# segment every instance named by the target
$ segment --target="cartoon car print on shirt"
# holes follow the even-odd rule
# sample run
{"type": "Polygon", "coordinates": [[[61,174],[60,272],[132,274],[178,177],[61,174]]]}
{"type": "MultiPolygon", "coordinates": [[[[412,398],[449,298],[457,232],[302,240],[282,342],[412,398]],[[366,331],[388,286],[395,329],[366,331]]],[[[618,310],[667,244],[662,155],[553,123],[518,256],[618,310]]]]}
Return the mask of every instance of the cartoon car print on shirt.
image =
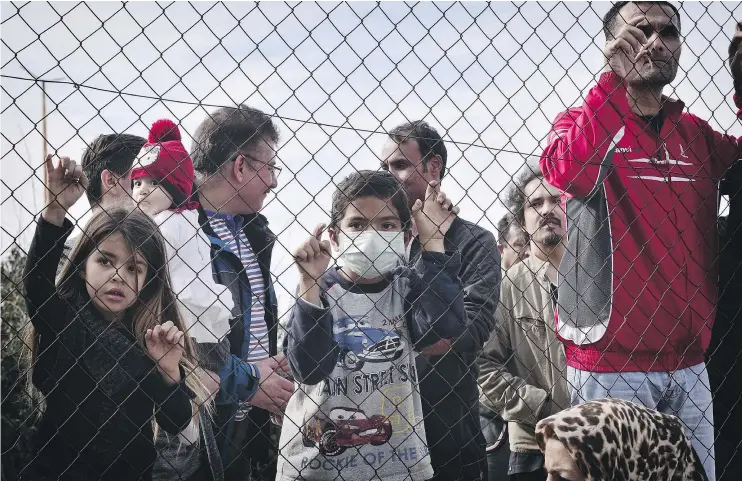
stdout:
{"type": "Polygon", "coordinates": [[[360,370],[365,362],[387,362],[399,359],[402,355],[406,346],[405,341],[394,331],[387,331],[371,327],[365,316],[354,316],[340,319],[333,325],[333,335],[335,340],[339,345],[341,352],[338,359],[338,365],[342,365],[347,369],[354,371],[360,370]]]}
{"type": "Polygon", "coordinates": [[[347,448],[369,444],[373,446],[377,446],[387,443],[393,434],[392,426],[388,418],[380,415],[367,416],[365,412],[359,409],[344,407],[339,407],[331,410],[326,418],[322,413],[315,414],[310,420],[306,422],[302,430],[302,436],[304,447],[316,446],[321,454],[325,456],[337,456],[343,453],[347,448]]]}

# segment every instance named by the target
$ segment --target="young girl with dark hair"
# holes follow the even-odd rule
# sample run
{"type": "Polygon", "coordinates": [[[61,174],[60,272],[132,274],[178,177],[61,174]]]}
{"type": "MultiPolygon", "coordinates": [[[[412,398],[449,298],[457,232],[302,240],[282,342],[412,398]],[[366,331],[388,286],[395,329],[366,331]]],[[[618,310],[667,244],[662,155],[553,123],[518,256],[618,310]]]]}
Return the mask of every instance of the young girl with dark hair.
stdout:
{"type": "Polygon", "coordinates": [[[177,308],[166,266],[167,253],[157,226],[144,213],[120,209],[101,211],[92,218],[73,250],[56,283],[55,275],[65,241],[74,226],[64,215],[84,192],[88,182],[80,166],[65,157],[56,167],[50,155],[46,159],[47,178],[47,201],[29,251],[24,277],[28,311],[32,325],[30,336],[33,386],[43,395],[46,407],[41,416],[35,444],[37,453],[24,473],[24,478],[36,480],[149,480],[156,455],[153,439],[158,428],[176,434],[189,425],[197,409],[208,397],[195,372],[192,349],[177,308]]]}

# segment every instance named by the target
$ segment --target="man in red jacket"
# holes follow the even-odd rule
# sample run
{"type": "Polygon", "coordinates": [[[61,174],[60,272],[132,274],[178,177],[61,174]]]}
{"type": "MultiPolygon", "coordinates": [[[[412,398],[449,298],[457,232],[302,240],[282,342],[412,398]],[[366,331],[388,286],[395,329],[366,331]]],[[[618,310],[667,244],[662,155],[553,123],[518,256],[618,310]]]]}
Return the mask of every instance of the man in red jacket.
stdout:
{"type": "MultiPolygon", "coordinates": [[[[568,248],[560,267],[558,333],[565,344],[572,404],[605,396],[628,399],[681,417],[711,481],[715,479],[713,440],[713,409],[703,354],[709,343],[717,300],[717,184],[731,164],[742,156],[741,140],[713,131],[708,123],[685,111],[684,103],[661,95],[663,88],[675,78],[682,46],[680,17],[675,7],[666,2],[617,2],[604,18],[606,68],[580,108],[572,108],[557,116],[540,162],[546,180],[563,191],[568,221],[568,248]]],[[[735,78],[737,107],[742,107],[742,54],[737,40],[730,49],[730,62],[735,78]]]]}

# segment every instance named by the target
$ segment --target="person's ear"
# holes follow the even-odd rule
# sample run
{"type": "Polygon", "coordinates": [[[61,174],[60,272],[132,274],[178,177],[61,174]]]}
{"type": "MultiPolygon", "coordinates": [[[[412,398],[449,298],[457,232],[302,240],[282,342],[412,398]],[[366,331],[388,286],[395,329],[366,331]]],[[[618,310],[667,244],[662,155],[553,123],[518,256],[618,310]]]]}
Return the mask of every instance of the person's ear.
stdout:
{"type": "Polygon", "coordinates": [[[442,159],[440,155],[436,155],[427,160],[427,166],[428,170],[433,178],[437,180],[440,179],[440,176],[443,164],[442,159]]]}
{"type": "Polygon", "coordinates": [[[497,245],[497,248],[500,254],[502,255],[504,251],[504,246],[502,245],[497,245]]]}
{"type": "Polygon", "coordinates": [[[118,177],[114,173],[109,170],[105,169],[100,173],[101,180],[102,192],[104,193],[113,188],[117,185],[118,181],[118,177]]]}
{"type": "Polygon", "coordinates": [[[232,174],[237,184],[242,184],[245,182],[247,174],[246,170],[247,166],[246,159],[243,155],[238,155],[233,163],[232,168],[232,174]]]}
{"type": "Polygon", "coordinates": [[[327,230],[330,240],[332,246],[335,250],[339,250],[339,243],[338,234],[335,227],[334,229],[334,227],[327,230]]]}

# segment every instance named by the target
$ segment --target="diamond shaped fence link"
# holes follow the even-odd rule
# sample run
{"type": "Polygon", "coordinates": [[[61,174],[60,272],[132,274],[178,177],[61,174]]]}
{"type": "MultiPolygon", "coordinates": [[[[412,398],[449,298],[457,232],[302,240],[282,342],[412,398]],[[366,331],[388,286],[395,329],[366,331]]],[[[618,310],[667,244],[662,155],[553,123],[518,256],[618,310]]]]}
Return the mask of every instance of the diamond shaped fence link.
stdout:
{"type": "Polygon", "coordinates": [[[736,2],[694,3],[220,3],[6,3],[0,7],[2,138],[2,479],[304,480],[462,480],[547,479],[546,469],[563,479],[676,479],[742,480],[740,309],[740,186],[742,79],[742,7],[736,2]],[[548,446],[553,437],[568,449],[571,472],[550,468],[557,457],[548,446]],[[608,65],[606,32],[622,39],[608,65]],[[608,463],[611,439],[621,439],[617,464],[608,463]],[[628,420],[648,419],[658,427],[638,429],[628,420]]]}

